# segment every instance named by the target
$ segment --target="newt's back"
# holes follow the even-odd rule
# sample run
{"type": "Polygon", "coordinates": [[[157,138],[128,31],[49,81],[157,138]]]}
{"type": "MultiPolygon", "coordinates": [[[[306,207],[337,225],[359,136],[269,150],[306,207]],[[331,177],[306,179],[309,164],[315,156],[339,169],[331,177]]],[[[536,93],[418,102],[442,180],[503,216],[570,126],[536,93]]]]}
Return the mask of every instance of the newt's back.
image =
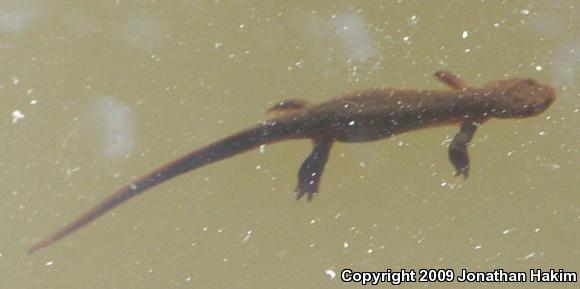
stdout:
{"type": "Polygon", "coordinates": [[[424,127],[442,125],[459,122],[464,112],[458,104],[462,96],[474,94],[473,91],[418,90],[417,90],[373,89],[353,92],[336,99],[306,108],[300,116],[311,121],[316,121],[320,127],[326,127],[325,133],[333,139],[344,142],[360,142],[377,140],[408,131],[424,127]]]}
{"type": "Polygon", "coordinates": [[[360,142],[377,140],[405,132],[422,128],[460,123],[467,119],[477,119],[482,121],[491,117],[505,118],[516,117],[528,117],[543,112],[555,100],[555,91],[550,86],[542,84],[532,79],[510,79],[491,82],[483,88],[458,88],[451,90],[411,90],[373,89],[352,92],[336,99],[305,108],[299,115],[307,123],[307,127],[319,134],[322,130],[326,136],[338,141],[349,142],[360,142]]]}

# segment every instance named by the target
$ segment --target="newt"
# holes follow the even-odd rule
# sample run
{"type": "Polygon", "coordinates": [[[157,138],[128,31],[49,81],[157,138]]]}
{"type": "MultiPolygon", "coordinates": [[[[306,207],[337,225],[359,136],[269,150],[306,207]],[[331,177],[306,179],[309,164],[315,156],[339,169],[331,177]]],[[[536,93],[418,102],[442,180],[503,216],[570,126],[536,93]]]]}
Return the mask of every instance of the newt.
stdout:
{"type": "Polygon", "coordinates": [[[444,71],[439,71],[434,74],[437,79],[451,88],[446,90],[418,90],[374,89],[355,91],[319,104],[311,104],[302,100],[290,99],[277,104],[268,111],[278,112],[278,115],[249,128],[191,152],[155,170],[123,187],[70,223],[30,248],[29,253],[39,250],[71,234],[117,206],[149,189],[180,175],[209,164],[237,155],[265,144],[294,139],[310,139],[314,145],[312,151],[301,166],[298,173],[298,182],[295,189],[297,200],[305,196],[310,201],[317,192],[332,147],[335,142],[353,143],[375,141],[414,130],[445,125],[459,125],[460,129],[449,145],[448,156],[457,176],[468,177],[470,166],[467,148],[479,126],[491,118],[523,118],[538,115],[547,109],[557,96],[554,89],[531,78],[515,78],[490,82],[481,88],[468,87],[457,75],[444,71]]]}

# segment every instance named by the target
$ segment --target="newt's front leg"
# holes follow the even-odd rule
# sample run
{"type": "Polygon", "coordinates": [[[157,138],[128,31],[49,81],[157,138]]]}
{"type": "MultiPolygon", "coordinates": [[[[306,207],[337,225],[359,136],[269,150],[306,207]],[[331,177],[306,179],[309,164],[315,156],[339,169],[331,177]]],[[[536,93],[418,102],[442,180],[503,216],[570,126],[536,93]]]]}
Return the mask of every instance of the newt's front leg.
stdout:
{"type": "Polygon", "coordinates": [[[444,83],[453,89],[458,90],[462,90],[467,89],[467,87],[463,81],[455,74],[451,72],[442,70],[437,72],[433,75],[437,78],[436,79],[444,83]]]}
{"type": "Polygon", "coordinates": [[[290,100],[285,100],[278,103],[266,111],[269,113],[272,112],[282,113],[286,113],[295,111],[300,110],[310,105],[307,101],[298,99],[288,99],[290,100]]]}
{"type": "MultiPolygon", "coordinates": [[[[463,175],[466,179],[469,173],[470,163],[467,148],[477,129],[484,120],[483,118],[480,119],[468,118],[461,124],[460,132],[455,135],[449,147],[449,158],[455,169],[455,176],[463,175]]],[[[448,71],[437,71],[434,75],[437,79],[455,90],[464,90],[468,88],[463,81],[456,75],[448,71]]]]}
{"type": "Polygon", "coordinates": [[[312,200],[313,196],[318,192],[319,185],[324,169],[326,163],[328,159],[329,153],[333,143],[333,140],[314,140],[314,146],[313,150],[306,160],[302,164],[298,174],[298,183],[295,189],[296,193],[296,199],[298,200],[306,194],[308,201],[312,200]]]}
{"type": "Polygon", "coordinates": [[[455,168],[455,176],[463,175],[466,179],[469,173],[470,163],[468,155],[467,148],[475,133],[478,127],[483,123],[483,119],[466,119],[461,126],[460,132],[456,134],[451,143],[449,147],[449,158],[451,162],[455,168]]]}

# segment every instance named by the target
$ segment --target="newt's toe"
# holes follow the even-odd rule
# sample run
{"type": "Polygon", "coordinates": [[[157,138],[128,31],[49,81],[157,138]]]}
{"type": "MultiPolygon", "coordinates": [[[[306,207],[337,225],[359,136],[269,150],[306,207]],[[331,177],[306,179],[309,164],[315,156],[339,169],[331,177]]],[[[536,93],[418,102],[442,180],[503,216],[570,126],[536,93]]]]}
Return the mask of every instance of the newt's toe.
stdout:
{"type": "Polygon", "coordinates": [[[467,179],[469,174],[469,167],[464,167],[460,169],[457,169],[454,174],[455,177],[463,176],[464,179],[467,179]]]}
{"type": "Polygon", "coordinates": [[[306,196],[306,197],[308,201],[312,201],[312,200],[314,196],[317,192],[310,190],[309,190],[305,188],[297,187],[295,190],[296,196],[296,200],[300,200],[302,197],[306,196]]]}

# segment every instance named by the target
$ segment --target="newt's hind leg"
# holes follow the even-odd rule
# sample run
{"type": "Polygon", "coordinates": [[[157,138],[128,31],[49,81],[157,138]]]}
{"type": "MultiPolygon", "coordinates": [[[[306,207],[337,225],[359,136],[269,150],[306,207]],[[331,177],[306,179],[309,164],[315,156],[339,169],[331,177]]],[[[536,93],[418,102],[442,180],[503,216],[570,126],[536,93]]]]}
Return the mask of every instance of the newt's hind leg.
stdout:
{"type": "Polygon", "coordinates": [[[314,140],[314,146],[313,150],[306,160],[302,164],[298,174],[298,183],[295,189],[296,195],[296,199],[298,200],[306,194],[307,199],[309,202],[318,191],[320,182],[333,142],[330,140],[314,140]]]}
{"type": "Polygon", "coordinates": [[[470,163],[468,154],[467,150],[468,146],[474,135],[477,129],[481,124],[483,120],[466,119],[461,126],[460,132],[456,134],[451,143],[449,147],[449,158],[451,162],[455,168],[455,176],[463,175],[467,179],[470,167],[470,163]]]}
{"type": "Polygon", "coordinates": [[[440,70],[442,71],[438,71],[433,75],[437,78],[436,79],[444,83],[453,89],[458,90],[462,90],[467,88],[467,87],[463,81],[455,74],[451,72],[440,70]]]}
{"type": "Polygon", "coordinates": [[[284,113],[296,111],[302,109],[310,104],[307,101],[303,100],[295,99],[291,99],[289,100],[285,100],[278,103],[266,111],[269,113],[273,112],[278,113],[284,113]]]}

